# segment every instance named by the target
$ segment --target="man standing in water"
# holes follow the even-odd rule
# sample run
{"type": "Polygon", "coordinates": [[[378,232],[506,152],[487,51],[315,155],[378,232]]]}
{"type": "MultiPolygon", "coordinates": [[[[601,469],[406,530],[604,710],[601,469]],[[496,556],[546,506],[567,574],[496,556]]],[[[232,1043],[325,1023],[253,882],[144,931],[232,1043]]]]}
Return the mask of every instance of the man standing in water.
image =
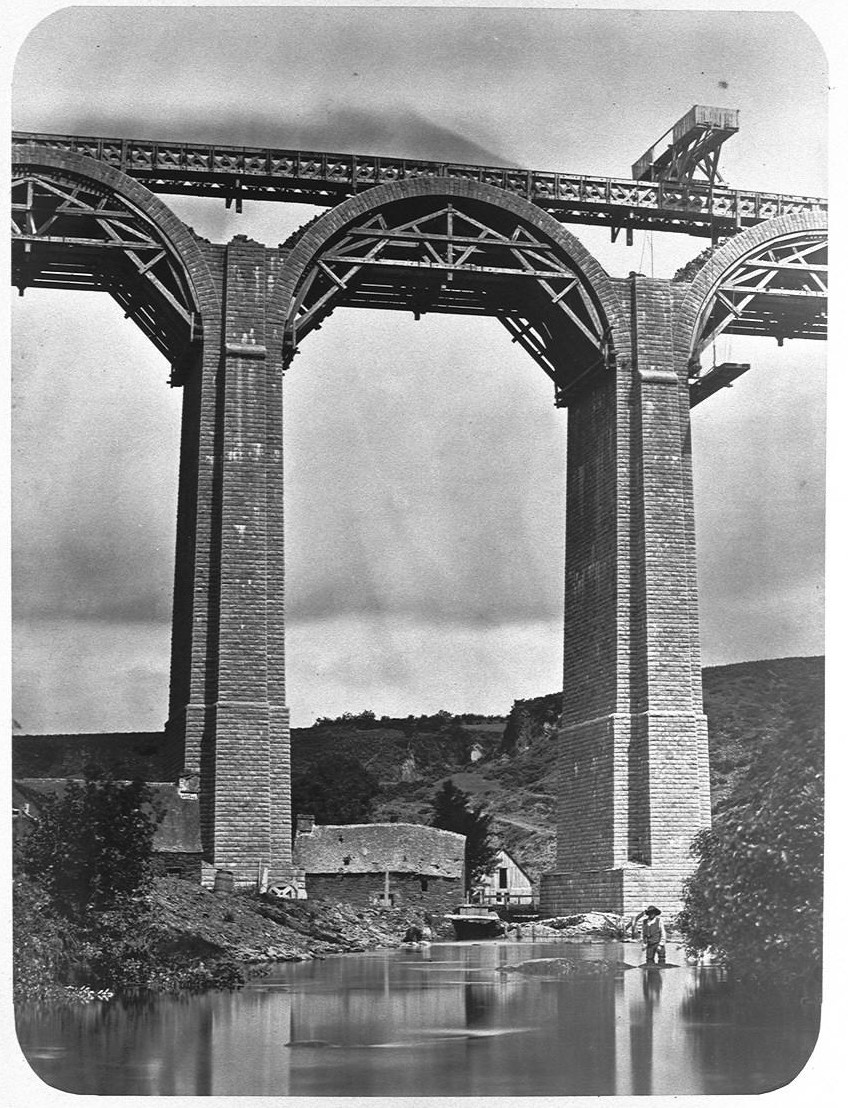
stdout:
{"type": "Polygon", "coordinates": [[[666,932],[661,918],[661,910],[652,904],[645,909],[642,925],[642,938],[646,948],[646,961],[648,965],[665,963],[666,932]]]}

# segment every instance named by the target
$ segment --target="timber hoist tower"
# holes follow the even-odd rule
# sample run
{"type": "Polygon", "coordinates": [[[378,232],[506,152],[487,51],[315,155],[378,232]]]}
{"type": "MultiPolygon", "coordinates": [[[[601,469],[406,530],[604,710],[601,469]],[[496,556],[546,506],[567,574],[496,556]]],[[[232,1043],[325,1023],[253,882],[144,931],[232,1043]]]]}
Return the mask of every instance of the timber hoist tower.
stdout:
{"type": "Polygon", "coordinates": [[[701,692],[689,411],[748,367],[732,364],[701,370],[700,354],[719,332],[823,339],[826,325],[826,203],[819,199],[729,190],[717,177],[718,148],[737,127],[736,113],[697,106],[674,128],[669,149],[652,148],[629,180],[320,152],[16,133],[13,154],[13,282],[20,289],[47,287],[99,290],[110,293],[172,363],[172,384],[183,389],[170,699],[166,739],[171,775],[199,774],[204,857],[248,885],[262,863],[276,882],[291,875],[288,711],[285,693],[282,433],[285,371],[306,339],[337,307],[493,316],[552,379],[556,405],[569,408],[563,711],[556,768],[559,796],[557,870],[542,879],[542,911],[549,913],[601,908],[629,913],[651,898],[673,908],[688,868],[690,838],[710,821],[708,747],[701,692]],[[609,277],[564,224],[607,225],[614,236],[643,228],[726,240],[690,281],[609,277]],[[321,205],[329,210],[277,248],[239,236],[223,245],[196,236],[155,195],[164,193],[219,197],[240,210],[243,199],[321,205]]]}

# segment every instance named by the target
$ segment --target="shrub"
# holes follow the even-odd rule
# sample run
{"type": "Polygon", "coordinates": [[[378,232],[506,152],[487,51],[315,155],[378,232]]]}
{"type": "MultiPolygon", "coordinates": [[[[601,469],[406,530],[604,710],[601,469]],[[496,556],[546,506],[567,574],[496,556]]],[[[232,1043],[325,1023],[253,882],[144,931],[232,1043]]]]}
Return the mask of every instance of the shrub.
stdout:
{"type": "Polygon", "coordinates": [[[66,921],[54,909],[46,892],[29,878],[20,875],[13,882],[13,992],[16,1001],[51,999],[60,984],[68,979],[73,956],[73,937],[66,921]]]}
{"type": "Polygon", "coordinates": [[[109,773],[88,769],[84,781],[68,781],[62,794],[46,795],[40,804],[38,819],[20,847],[20,869],[37,880],[49,896],[55,910],[70,918],[77,918],[92,912],[111,908],[128,899],[146,894],[152,878],[151,864],[156,815],[149,786],[140,781],[119,782],[109,773]]]}
{"type": "Polygon", "coordinates": [[[684,889],[684,907],[678,922],[688,948],[695,953],[711,949],[729,964],[734,975],[758,985],[796,986],[804,993],[817,992],[820,978],[823,883],[823,769],[819,736],[801,736],[789,740],[778,764],[759,764],[736,792],[732,804],[711,829],[698,834],[691,849],[699,864],[684,889]]]}

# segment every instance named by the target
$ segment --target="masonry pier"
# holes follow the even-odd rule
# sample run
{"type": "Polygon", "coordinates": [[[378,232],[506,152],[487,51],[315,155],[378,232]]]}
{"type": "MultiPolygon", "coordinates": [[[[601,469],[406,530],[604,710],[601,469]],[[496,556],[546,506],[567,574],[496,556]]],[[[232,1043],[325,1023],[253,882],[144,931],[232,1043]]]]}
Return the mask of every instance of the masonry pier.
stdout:
{"type": "Polygon", "coordinates": [[[491,316],[503,326],[552,381],[555,404],[568,408],[563,709],[554,774],[559,798],[557,867],[542,882],[541,907],[545,915],[602,909],[629,914],[653,899],[671,911],[679,901],[692,837],[710,822],[707,728],[702,704],[689,411],[731,379],[701,368],[701,354],[719,333],[824,338],[826,325],[826,203],[812,198],[787,198],[663,182],[661,187],[609,180],[587,194],[587,177],[378,159],[17,133],[13,153],[13,282],[20,290],[41,287],[107,290],[169,360],[174,385],[184,388],[166,766],[171,780],[197,780],[205,881],[223,868],[245,886],[264,870],[273,883],[292,876],[289,729],[285,679],[283,440],[284,375],[302,343],[339,307],[491,316]],[[731,238],[686,280],[612,279],[564,225],[570,221],[731,238]],[[209,243],[183,224],[155,193],[194,191],[231,200],[242,195],[323,205],[329,210],[276,248],[237,235],[229,244],[209,243]]]}

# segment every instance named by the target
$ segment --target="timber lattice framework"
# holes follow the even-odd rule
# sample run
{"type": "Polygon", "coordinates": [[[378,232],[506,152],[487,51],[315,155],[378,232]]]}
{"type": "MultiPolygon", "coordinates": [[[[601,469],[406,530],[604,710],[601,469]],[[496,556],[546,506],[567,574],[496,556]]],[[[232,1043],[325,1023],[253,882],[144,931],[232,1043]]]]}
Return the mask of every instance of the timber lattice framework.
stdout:
{"type": "Polygon", "coordinates": [[[827,214],[827,201],[820,198],[740,190],[707,182],[639,181],[599,176],[325,152],[13,132],[13,144],[42,146],[76,153],[113,167],[145,184],[152,192],[221,198],[239,211],[244,200],[266,200],[328,207],[375,185],[420,179],[466,180],[491,185],[530,201],[561,222],[610,227],[615,237],[620,231],[655,230],[718,238],[768,219],[807,212],[827,214]]]}
{"type": "MultiPolygon", "coordinates": [[[[701,353],[721,333],[793,338],[825,338],[827,318],[827,238],[820,228],[828,216],[825,199],[738,190],[699,180],[630,180],[350,154],[14,132],[13,147],[20,153],[64,153],[104,165],[158,193],[219,198],[240,211],[244,199],[332,206],[386,185],[481,186],[530,203],[559,222],[610,227],[613,240],[623,228],[630,243],[635,228],[719,239],[776,219],[796,216],[818,225],[777,242],[766,242],[726,273],[710,292],[690,366],[690,402],[693,407],[746,372],[746,365],[701,366],[701,353]]],[[[285,365],[297,354],[298,344],[338,306],[402,310],[495,316],[554,382],[557,406],[564,406],[582,372],[573,367],[581,360],[591,368],[609,364],[610,345],[589,290],[550,243],[522,223],[493,225],[474,205],[423,205],[389,217],[388,208],[350,226],[299,285],[283,339],[285,365]]],[[[179,384],[202,325],[177,258],[152,223],[112,193],[73,176],[48,180],[19,166],[13,182],[13,283],[19,287],[96,288],[110,292],[172,364],[172,383],[179,384]]]]}

